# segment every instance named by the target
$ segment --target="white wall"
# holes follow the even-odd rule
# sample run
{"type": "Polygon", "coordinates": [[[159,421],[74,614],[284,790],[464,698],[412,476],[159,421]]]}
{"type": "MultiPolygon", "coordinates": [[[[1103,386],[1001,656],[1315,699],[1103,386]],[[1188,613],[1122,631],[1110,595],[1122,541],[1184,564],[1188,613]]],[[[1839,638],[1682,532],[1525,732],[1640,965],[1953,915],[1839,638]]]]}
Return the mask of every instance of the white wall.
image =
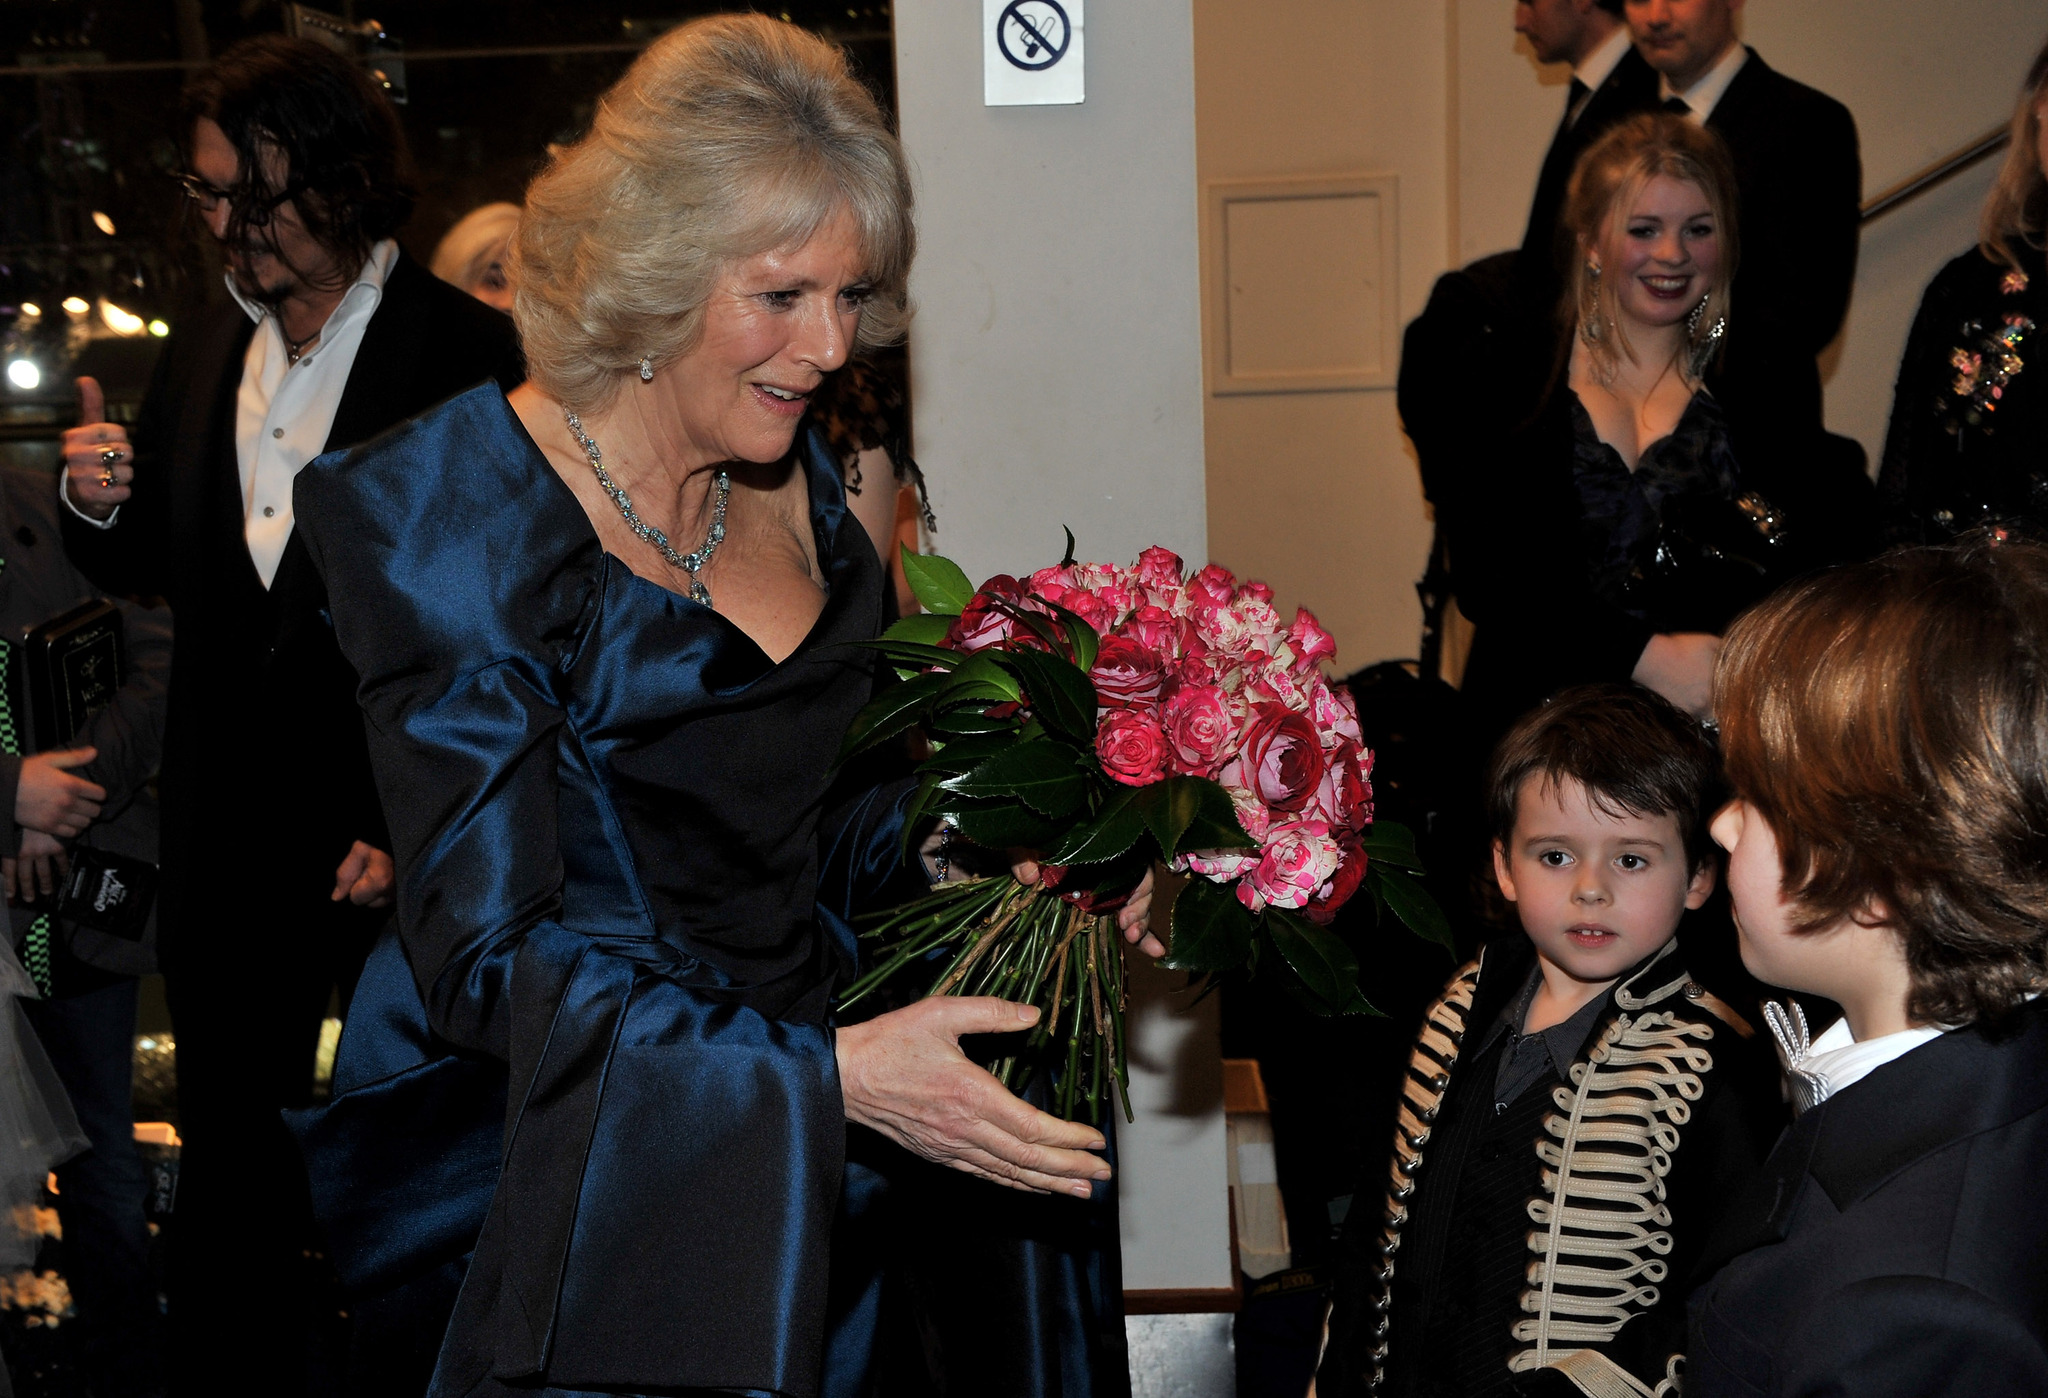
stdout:
{"type": "MultiPolygon", "coordinates": [[[[1322,175],[1394,175],[1399,191],[1392,315],[1394,333],[1419,310],[1447,255],[1446,9],[1416,0],[1195,0],[1199,173],[1205,183],[1322,175]]],[[[1309,606],[1338,640],[1336,667],[1342,673],[1382,658],[1416,654],[1421,612],[1412,586],[1426,563],[1430,532],[1412,454],[1402,436],[1391,387],[1210,397],[1207,403],[1210,541],[1216,561],[1272,584],[1281,607],[1309,606]]],[[[1311,288],[1328,269],[1304,264],[1299,275],[1311,288]]]]}
{"type": "Polygon", "coordinates": [[[1205,558],[1191,19],[1187,0],[1097,0],[1086,16],[1087,101],[1079,106],[986,108],[982,104],[981,6],[971,0],[903,0],[894,7],[902,133],[918,177],[920,252],[911,287],[918,307],[912,338],[916,453],[928,474],[940,529],[932,545],[978,577],[1058,562],[1063,524],[1074,528],[1082,557],[1129,561],[1147,544],[1160,543],[1197,562],[1205,558]]]}
{"type": "MultiPolygon", "coordinates": [[[[1196,564],[1207,561],[1197,255],[1192,26],[1188,0],[1094,0],[1085,23],[1087,101],[1078,107],[983,107],[981,8],[974,0],[897,0],[894,9],[902,135],[917,175],[921,248],[911,288],[919,308],[911,337],[916,454],[928,473],[940,529],[931,544],[978,579],[998,571],[1023,572],[1059,560],[1063,524],[1074,530],[1082,557],[1126,561],[1156,542],[1196,564]]],[[[1134,965],[1133,1049],[1136,1125],[1118,1130],[1127,1289],[1230,1287],[1225,1148],[1214,999],[1191,1013],[1167,992],[1169,977],[1134,965]]]]}

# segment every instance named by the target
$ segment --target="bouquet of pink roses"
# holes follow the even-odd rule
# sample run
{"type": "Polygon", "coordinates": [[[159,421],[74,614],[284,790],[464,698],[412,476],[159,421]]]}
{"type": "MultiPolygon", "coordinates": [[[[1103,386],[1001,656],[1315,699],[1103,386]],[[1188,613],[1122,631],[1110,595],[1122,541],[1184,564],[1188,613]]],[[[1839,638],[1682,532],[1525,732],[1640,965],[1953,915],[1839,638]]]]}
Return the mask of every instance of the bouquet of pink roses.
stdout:
{"type": "Polygon", "coordinates": [[[1000,574],[976,589],[950,560],[904,553],[906,575],[927,612],[902,619],[878,642],[903,677],[856,718],[841,758],[918,728],[928,748],[905,834],[936,813],[977,846],[1042,851],[1042,883],[1026,889],[1006,875],[951,884],[866,922],[876,961],[840,1000],[843,1008],[902,976],[930,976],[931,993],[999,995],[1041,1007],[1024,1049],[992,1070],[1013,1088],[1036,1066],[1053,1070],[1059,1111],[1070,1118],[1084,1097],[1093,1118],[1107,1083],[1126,1086],[1122,949],[1112,915],[1155,861],[1191,876],[1174,901],[1169,966],[1211,976],[1272,965],[1301,1000],[1318,1013],[1370,1013],[1351,948],[1327,927],[1337,909],[1360,891],[1418,932],[1449,944],[1447,925],[1415,876],[1421,870],[1407,830],[1373,820],[1371,769],[1351,696],[1321,674],[1335,644],[1306,609],[1283,623],[1268,588],[1211,565],[1187,576],[1177,555],[1151,547],[1130,567],[1072,561],[1068,560],[1019,580],[1000,574]]]}

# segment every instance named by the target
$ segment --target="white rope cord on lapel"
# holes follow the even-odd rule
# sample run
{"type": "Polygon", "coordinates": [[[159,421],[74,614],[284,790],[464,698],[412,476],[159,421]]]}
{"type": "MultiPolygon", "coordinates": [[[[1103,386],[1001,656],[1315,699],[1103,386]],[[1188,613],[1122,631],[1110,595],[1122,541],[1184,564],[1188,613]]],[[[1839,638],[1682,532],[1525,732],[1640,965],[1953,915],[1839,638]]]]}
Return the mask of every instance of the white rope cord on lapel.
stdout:
{"type": "Polygon", "coordinates": [[[1542,1193],[1530,1201],[1532,1262],[1521,1308],[1532,1316],[1511,1327],[1515,1341],[1534,1344],[1510,1358],[1510,1370],[1524,1371],[1551,1364],[1580,1346],[1610,1342],[1628,1320],[1658,1304],[1672,1242],[1664,1179],[1713,1059],[1698,1043],[1712,1039],[1714,1028],[1664,1012],[1617,1016],[1586,1060],[1571,1069],[1575,1087],[1553,1090],[1558,1112],[1547,1116],[1536,1149],[1543,1168],[1542,1193]]]}
{"type": "Polygon", "coordinates": [[[1464,1036],[1484,956],[1463,966],[1428,1011],[1405,1075],[1390,1171],[1389,1193],[1378,1251],[1383,1261],[1374,1276],[1379,1288],[1370,1305],[1377,1316],[1372,1333],[1375,1344],[1370,1356],[1372,1367],[1366,1383],[1368,1392],[1377,1392],[1384,1383],[1391,1317],[1391,1284],[1403,1229],[1409,1218],[1406,1202],[1416,1190],[1415,1176],[1423,1164],[1423,1154],[1446,1093],[1464,1036]]]}

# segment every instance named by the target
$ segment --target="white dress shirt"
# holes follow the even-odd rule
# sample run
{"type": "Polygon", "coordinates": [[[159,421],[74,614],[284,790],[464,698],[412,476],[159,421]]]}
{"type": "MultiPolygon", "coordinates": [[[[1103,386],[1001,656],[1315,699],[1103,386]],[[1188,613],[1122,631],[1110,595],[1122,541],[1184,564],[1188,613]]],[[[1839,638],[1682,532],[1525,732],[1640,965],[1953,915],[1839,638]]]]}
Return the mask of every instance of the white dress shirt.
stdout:
{"type": "Polygon", "coordinates": [[[1855,1039],[1844,1015],[1819,1036],[1809,1040],[1806,1019],[1796,1002],[1765,1004],[1765,1019],[1775,1038],[1791,1090],[1795,1112],[1803,1112],[1904,1055],[1941,1036],[1948,1028],[1937,1025],[1916,1027],[1860,1041],[1855,1039]]]}
{"type": "Polygon", "coordinates": [[[1626,25],[1619,25],[1583,61],[1574,67],[1573,76],[1588,90],[1567,115],[1574,126],[1591,98],[1611,76],[1631,47],[1631,37],[1626,25]]]}
{"type": "Polygon", "coordinates": [[[380,304],[383,288],[398,251],[395,241],[387,239],[376,244],[355,283],[346,291],[313,343],[295,364],[290,362],[279,322],[267,309],[243,296],[230,277],[229,292],[258,325],[245,356],[237,402],[235,442],[245,516],[244,535],[251,558],[266,589],[270,586],[293,528],[292,489],[296,473],[322,453],[368,322],[380,304]]]}
{"type": "Polygon", "coordinates": [[[1749,50],[1739,41],[1731,44],[1711,68],[1684,92],[1675,91],[1667,77],[1660,78],[1660,101],[1676,96],[1685,101],[1690,109],[1688,119],[1703,126],[1709,119],[1715,107],[1749,57],[1749,50]]]}
{"type": "MultiPolygon", "coordinates": [[[[394,239],[377,242],[359,275],[296,364],[291,362],[275,315],[243,294],[229,275],[228,292],[258,326],[245,355],[237,400],[235,442],[244,513],[244,539],[264,588],[271,586],[293,527],[292,488],[296,473],[322,452],[369,321],[380,304],[383,288],[399,250],[394,239]]],[[[85,514],[73,504],[60,474],[59,497],[67,509],[98,528],[110,528],[118,517],[118,509],[102,521],[85,514]]]]}

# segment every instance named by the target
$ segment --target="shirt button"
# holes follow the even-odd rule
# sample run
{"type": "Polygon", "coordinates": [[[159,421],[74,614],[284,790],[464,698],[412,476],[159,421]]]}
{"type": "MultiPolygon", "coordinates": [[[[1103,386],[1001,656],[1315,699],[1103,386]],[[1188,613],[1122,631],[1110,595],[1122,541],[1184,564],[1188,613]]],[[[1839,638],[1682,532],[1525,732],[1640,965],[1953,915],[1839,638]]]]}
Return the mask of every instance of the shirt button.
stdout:
{"type": "Polygon", "coordinates": [[[284,430],[281,427],[273,429],[272,435],[274,439],[281,439],[284,435],[284,430]]]}
{"type": "Polygon", "coordinates": [[[266,519],[275,516],[275,511],[274,507],[266,506],[263,510],[263,514],[266,519]]]}

